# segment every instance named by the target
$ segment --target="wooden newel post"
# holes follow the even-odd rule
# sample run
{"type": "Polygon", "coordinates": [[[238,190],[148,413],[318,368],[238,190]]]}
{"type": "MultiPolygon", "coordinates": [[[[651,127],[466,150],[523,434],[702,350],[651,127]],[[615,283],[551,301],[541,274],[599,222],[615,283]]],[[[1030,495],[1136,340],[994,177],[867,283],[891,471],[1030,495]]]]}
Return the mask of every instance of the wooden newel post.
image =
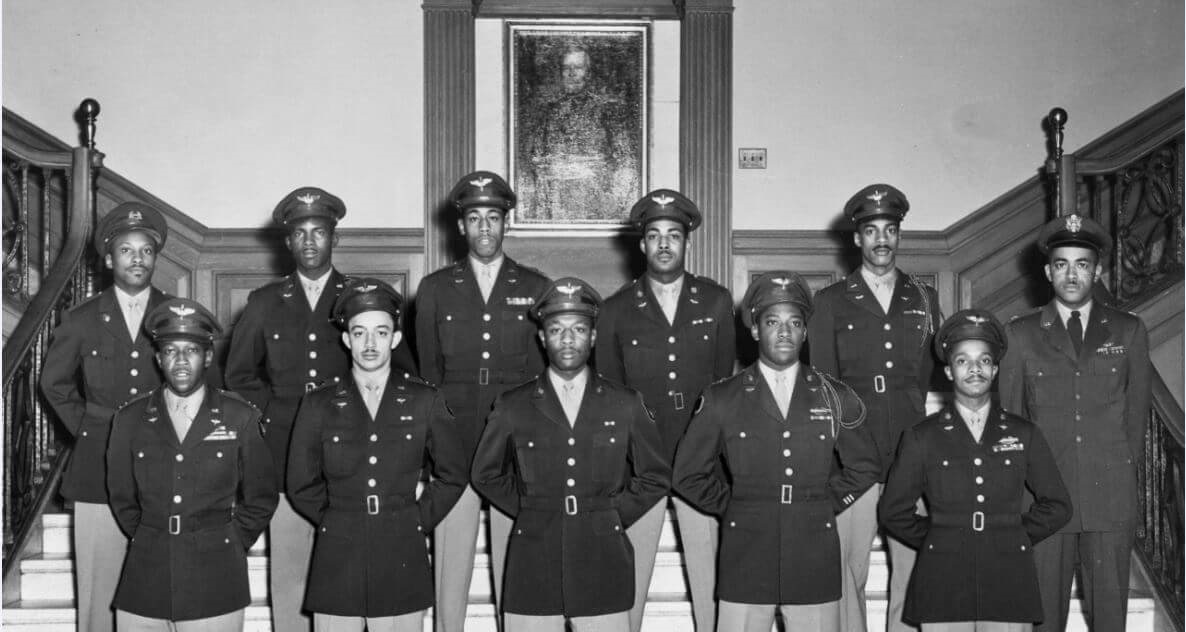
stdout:
{"type": "Polygon", "coordinates": [[[1063,146],[1065,125],[1068,119],[1068,113],[1062,108],[1056,107],[1050,111],[1048,117],[1049,129],[1052,136],[1052,154],[1046,163],[1046,172],[1056,177],[1055,188],[1055,216],[1062,216],[1075,213],[1077,204],[1077,184],[1076,161],[1074,154],[1064,154],[1063,146]]]}
{"type": "Polygon", "coordinates": [[[95,150],[96,121],[101,109],[99,104],[95,99],[87,98],[82,101],[79,107],[83,127],[82,132],[82,144],[88,149],[95,150]]]}

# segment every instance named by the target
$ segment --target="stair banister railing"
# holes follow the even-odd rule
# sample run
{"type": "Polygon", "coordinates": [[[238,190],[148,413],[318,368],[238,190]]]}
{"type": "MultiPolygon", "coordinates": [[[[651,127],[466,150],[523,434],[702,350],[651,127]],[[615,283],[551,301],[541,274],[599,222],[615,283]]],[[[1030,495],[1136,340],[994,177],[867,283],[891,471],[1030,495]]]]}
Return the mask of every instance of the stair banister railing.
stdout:
{"type": "Polygon", "coordinates": [[[21,260],[13,280],[19,280],[17,289],[10,288],[11,300],[28,299],[21,317],[3,348],[4,440],[3,508],[4,576],[8,581],[35,521],[53,495],[69,450],[58,437],[58,430],[40,394],[38,383],[49,335],[64,310],[85,299],[91,290],[91,277],[84,262],[95,219],[95,173],[102,165],[103,156],[94,146],[95,124],[100,108],[96,100],[84,99],[78,113],[83,124],[82,145],[69,151],[43,151],[10,139],[4,142],[5,169],[10,192],[15,194],[18,216],[13,230],[20,236],[12,241],[12,253],[5,253],[6,264],[21,260]],[[30,253],[29,170],[40,171],[43,203],[38,223],[41,239],[36,293],[31,293],[29,286],[35,268],[30,253]],[[50,204],[50,189],[58,185],[55,174],[64,177],[64,210],[50,204]],[[60,251],[52,252],[53,221],[61,223],[60,251]],[[20,257],[13,256],[19,247],[20,257]]]}
{"type": "MultiPolygon", "coordinates": [[[[1096,297],[1128,309],[1183,280],[1183,122],[1180,117],[1173,125],[1105,159],[1083,160],[1063,151],[1064,128],[1069,115],[1061,108],[1054,108],[1047,119],[1051,140],[1051,154],[1046,163],[1046,171],[1053,179],[1056,217],[1077,213],[1098,220],[1113,236],[1112,264],[1096,297]]],[[[1186,422],[1182,408],[1159,374],[1153,373],[1152,400],[1143,455],[1138,455],[1138,515],[1135,551],[1152,583],[1156,598],[1174,629],[1180,632],[1185,628],[1183,603],[1186,596],[1184,572],[1186,505],[1183,495],[1186,454],[1186,422]]]]}

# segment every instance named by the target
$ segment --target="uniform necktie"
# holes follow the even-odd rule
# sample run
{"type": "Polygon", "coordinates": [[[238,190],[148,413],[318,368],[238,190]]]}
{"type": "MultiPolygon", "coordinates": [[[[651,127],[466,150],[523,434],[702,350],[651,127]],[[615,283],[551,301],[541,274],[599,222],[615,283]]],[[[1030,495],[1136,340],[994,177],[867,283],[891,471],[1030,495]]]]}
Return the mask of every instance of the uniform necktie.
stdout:
{"type": "Polygon", "coordinates": [[[134,299],[127,302],[125,313],[125,319],[131,339],[134,341],[137,337],[143,315],[143,305],[141,299],[134,299]]]}
{"type": "Polygon", "coordinates": [[[380,401],[380,385],[373,383],[364,384],[364,402],[368,411],[373,419],[377,417],[377,412],[380,401]]]}
{"type": "Polygon", "coordinates": [[[968,421],[969,428],[975,440],[979,442],[982,436],[984,428],[983,421],[980,417],[981,416],[973,414],[968,421]]]}
{"type": "Polygon", "coordinates": [[[789,385],[786,374],[783,371],[776,374],[775,385],[775,397],[781,413],[784,419],[787,417],[791,396],[789,385]]]}
{"type": "Polygon", "coordinates": [[[178,400],[174,406],[171,416],[171,420],[179,441],[184,441],[191,424],[192,420],[189,414],[187,403],[185,400],[178,400]]]}
{"type": "Polygon", "coordinates": [[[478,275],[478,283],[483,298],[483,302],[487,302],[492,292],[494,281],[492,266],[485,264],[481,264],[481,269],[478,275]]]}
{"type": "Polygon", "coordinates": [[[894,287],[894,280],[886,279],[881,279],[874,283],[871,288],[876,299],[884,311],[888,314],[892,299],[894,287]]]}
{"type": "Polygon", "coordinates": [[[1084,333],[1081,319],[1079,311],[1075,310],[1070,312],[1070,318],[1068,319],[1067,328],[1074,350],[1074,354],[1076,358],[1080,355],[1082,347],[1084,333]]]}
{"type": "Polygon", "coordinates": [[[321,287],[319,283],[305,281],[303,285],[309,305],[311,310],[316,308],[321,291],[321,287]]]}
{"type": "Polygon", "coordinates": [[[579,402],[576,395],[574,383],[566,382],[562,386],[561,401],[562,407],[569,422],[570,426],[574,426],[579,410],[579,402]]]}
{"type": "Polygon", "coordinates": [[[674,284],[662,286],[658,298],[661,309],[670,324],[673,325],[678,303],[678,287],[674,284]]]}

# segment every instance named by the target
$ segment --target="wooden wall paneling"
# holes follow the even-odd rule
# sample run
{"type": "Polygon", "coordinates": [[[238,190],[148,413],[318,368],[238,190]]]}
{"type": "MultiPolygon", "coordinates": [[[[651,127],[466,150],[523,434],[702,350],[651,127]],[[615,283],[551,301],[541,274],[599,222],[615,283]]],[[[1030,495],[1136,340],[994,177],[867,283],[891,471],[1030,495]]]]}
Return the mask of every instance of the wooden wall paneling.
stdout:
{"type": "Polygon", "coordinates": [[[426,268],[434,270],[453,261],[453,216],[444,210],[445,198],[458,178],[474,169],[475,157],[475,55],[473,6],[469,0],[428,0],[423,3],[424,55],[425,176],[424,183],[424,256],[426,268]]]}

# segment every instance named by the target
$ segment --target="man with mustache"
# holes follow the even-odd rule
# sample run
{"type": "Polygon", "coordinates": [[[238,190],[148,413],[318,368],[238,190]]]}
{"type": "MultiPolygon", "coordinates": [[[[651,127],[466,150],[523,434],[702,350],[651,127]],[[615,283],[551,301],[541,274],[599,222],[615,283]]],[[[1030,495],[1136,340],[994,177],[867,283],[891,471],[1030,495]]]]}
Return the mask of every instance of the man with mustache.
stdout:
{"type": "MultiPolygon", "coordinates": [[[[903,431],[923,419],[936,367],[931,349],[932,336],[942,320],[936,290],[896,268],[901,223],[910,206],[903,192],[887,184],[872,184],[855,193],[843,209],[856,228],[853,239],[861,254],[861,266],[846,278],[821,290],[815,298],[816,310],[809,323],[809,352],[812,365],[850,385],[866,404],[869,416],[867,422],[880,455],[881,473],[878,486],[853,501],[851,507],[839,516],[838,523],[844,567],[844,594],[841,605],[842,631],[853,632],[866,630],[865,593],[871,547],[877,530],[876,503],[903,431]]],[[[900,619],[915,551],[891,536],[888,540],[891,569],[887,630],[894,632],[911,629],[900,619]]]]}
{"type": "Polygon", "coordinates": [[[392,353],[403,337],[398,325],[404,300],[391,286],[377,279],[358,279],[340,295],[332,314],[342,330],[341,341],[352,353],[352,371],[342,382],[307,394],[294,424],[286,485],[294,507],[318,526],[305,605],[314,613],[315,629],[322,632],[421,632],[425,610],[433,604],[433,584],[425,538],[461,495],[468,482],[468,454],[461,451],[457,425],[438,390],[392,366],[392,353]],[[431,472],[432,481],[416,494],[422,471],[431,472]]]}
{"type": "Polygon", "coordinates": [[[516,521],[509,543],[503,606],[506,632],[564,632],[567,620],[574,632],[627,632],[630,626],[628,612],[634,599],[632,546],[624,531],[670,490],[670,466],[662,452],[656,426],[638,392],[592,373],[587,364],[597,338],[596,324],[602,301],[596,291],[578,278],[556,280],[532,309],[550,365],[539,377],[499,396],[475,454],[472,470],[473,487],[516,521]]]}
{"type": "Polygon", "coordinates": [[[1034,548],[1044,613],[1040,629],[1061,631],[1066,627],[1072,579],[1078,566],[1085,603],[1085,614],[1095,630],[1123,630],[1126,624],[1130,561],[1137,515],[1137,462],[1143,458],[1151,396],[1151,368],[1146,327],[1138,317],[1093,300],[1093,288],[1103,269],[1102,258],[1113,244],[1107,231],[1092,219],[1074,214],[1047,222],[1036,242],[1047,259],[1045,274],[1055,293],[1052,301],[1037,310],[1015,318],[1005,326],[1011,351],[1001,366],[1000,400],[1007,411],[1027,417],[1046,433],[1075,509],[1069,524],[1034,548]]]}
{"type": "Polygon", "coordinates": [[[734,376],[707,387],[675,456],[673,489],[695,506],[721,518],[720,556],[717,589],[720,632],[770,632],[778,609],[788,630],[814,632],[839,631],[842,564],[835,516],[875,483],[880,472],[877,455],[865,425],[865,407],[850,387],[800,361],[800,352],[807,335],[806,323],[812,312],[811,291],[801,276],[781,270],[764,274],[752,282],[741,302],[741,319],[759,346],[759,361],[734,376]]]}
{"type": "MultiPolygon", "coordinates": [[[[421,280],[416,299],[416,339],[422,378],[441,389],[461,428],[462,452],[471,457],[496,396],[540,373],[544,366],[543,353],[534,339],[536,329],[528,312],[549,285],[546,276],[509,258],[503,252],[507,213],[516,206],[516,196],[503,178],[489,171],[476,171],[461,178],[448,195],[449,206],[458,212],[457,226],[468,247],[468,255],[454,264],[439,270],[421,280]]],[[[437,632],[460,632],[464,630],[479,522],[480,498],[469,486],[434,534],[437,605],[435,611],[437,632]]],[[[496,509],[490,510],[490,549],[496,601],[501,594],[503,563],[511,520],[496,509]]]]}
{"type": "Polygon", "coordinates": [[[279,499],[270,454],[260,433],[259,410],[236,394],[207,386],[206,376],[213,359],[213,341],[222,331],[212,314],[194,300],[175,298],[162,303],[145,317],[145,328],[152,339],[165,384],[133,399],[115,414],[107,456],[108,472],[106,480],[116,520],[131,540],[114,601],[120,632],[234,632],[243,630],[245,607],[251,602],[246,553],[267,525],[279,499]]]}
{"type": "MultiPolygon", "coordinates": [[[[598,325],[600,343],[596,348],[596,368],[605,377],[639,390],[657,419],[665,459],[670,463],[691,417],[695,400],[707,385],[732,374],[736,354],[732,300],[728,290],[709,279],[686,273],[685,256],[691,233],[701,224],[701,212],[691,200],[675,190],[657,189],[638,200],[631,210],[631,222],[641,234],[639,247],[646,257],[646,273],[610,297],[598,325]]],[[[713,630],[716,617],[713,590],[718,525],[716,520],[673,496],[693,604],[695,627],[702,632],[713,630]]],[[[631,613],[631,630],[640,631],[667,502],[664,498],[628,531],[635,550],[635,601],[631,613]]]]}
{"type": "Polygon", "coordinates": [[[74,440],[74,448],[61,485],[61,496],[74,502],[73,539],[77,594],[78,630],[109,632],[115,627],[112,603],[128,543],[108,506],[105,457],[112,418],[119,405],[158,386],[162,379],[153,359],[152,343],[141,327],[144,315],[168,297],[151,285],[156,259],[167,238],[167,224],[158,210],[139,202],[124,202],[103,216],[94,234],[94,245],[113,277],[114,285],[64,314],[46,354],[40,385],[47,401],[74,440]]]}
{"type": "Polygon", "coordinates": [[[879,515],[887,530],[919,551],[903,614],[905,620],[921,624],[923,632],[1026,632],[1043,616],[1032,550],[1033,544],[1050,536],[1071,518],[1070,499],[1043,433],[1030,421],[992,406],[992,383],[1008,346],[1003,326],[986,310],[968,309],[947,318],[935,337],[935,352],[946,361],[945,372],[954,389],[954,403],[903,433],[902,443],[879,502],[879,515]],[[930,516],[916,513],[916,501],[925,496],[930,516]],[[1025,503],[1026,489],[1033,495],[1033,504],[1025,503]]]}
{"type": "MultiPolygon", "coordinates": [[[[277,487],[282,490],[290,435],[299,404],[305,393],[325,384],[340,383],[349,372],[350,358],[339,342],[339,332],[331,321],[331,309],[348,282],[332,265],[333,250],[339,241],[335,228],[347,211],[341,199],[317,187],[301,187],[286,195],[273,210],[273,221],[285,230],[285,243],[297,269],[285,278],[252,291],[234,328],[225,368],[226,386],[243,396],[263,412],[264,437],[274,459],[277,487]]],[[[301,611],[313,541],[313,526],[296,512],[283,493],[269,529],[269,582],[273,629],[297,632],[310,629],[310,618],[301,611]]]]}

